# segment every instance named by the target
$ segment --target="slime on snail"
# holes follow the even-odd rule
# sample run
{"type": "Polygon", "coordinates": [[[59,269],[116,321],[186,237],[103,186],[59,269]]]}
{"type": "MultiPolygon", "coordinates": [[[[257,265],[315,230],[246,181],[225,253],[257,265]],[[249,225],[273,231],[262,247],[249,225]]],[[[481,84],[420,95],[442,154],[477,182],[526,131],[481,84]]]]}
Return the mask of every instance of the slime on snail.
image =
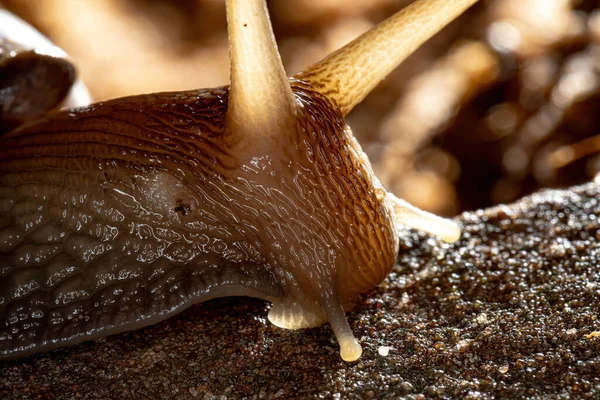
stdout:
{"type": "Polygon", "coordinates": [[[343,118],[393,69],[416,48],[477,0],[419,0],[298,75],[288,78],[280,60],[264,0],[226,0],[231,62],[230,85],[226,87],[127,97],[60,112],[6,133],[0,140],[0,359],[16,358],[156,323],[198,302],[225,296],[253,296],[273,303],[267,318],[278,327],[291,329],[310,328],[329,322],[340,346],[340,355],[346,361],[356,361],[363,352],[344,315],[387,276],[396,262],[398,247],[397,225],[403,224],[437,235],[447,242],[457,241],[461,233],[455,223],[424,212],[386,192],[373,173],[368,160],[343,118]]]}

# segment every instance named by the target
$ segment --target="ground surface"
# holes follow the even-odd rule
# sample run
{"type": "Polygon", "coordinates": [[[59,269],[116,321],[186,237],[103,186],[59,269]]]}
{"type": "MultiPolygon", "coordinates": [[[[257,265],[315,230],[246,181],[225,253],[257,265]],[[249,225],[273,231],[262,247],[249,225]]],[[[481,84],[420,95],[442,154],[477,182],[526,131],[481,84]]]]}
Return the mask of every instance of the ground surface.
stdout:
{"type": "Polygon", "coordinates": [[[460,216],[465,235],[455,246],[440,245],[438,241],[410,231],[402,234],[399,264],[385,282],[349,319],[365,351],[359,363],[342,363],[330,327],[293,332],[279,329],[266,322],[267,303],[248,299],[223,299],[195,306],[176,317],[152,327],[21,360],[0,364],[0,399],[33,398],[198,398],[203,399],[248,398],[391,398],[404,395],[410,398],[516,398],[600,398],[600,187],[592,184],[565,191],[544,192],[511,205],[460,216]],[[388,356],[379,355],[381,345],[390,347],[388,356]]]}

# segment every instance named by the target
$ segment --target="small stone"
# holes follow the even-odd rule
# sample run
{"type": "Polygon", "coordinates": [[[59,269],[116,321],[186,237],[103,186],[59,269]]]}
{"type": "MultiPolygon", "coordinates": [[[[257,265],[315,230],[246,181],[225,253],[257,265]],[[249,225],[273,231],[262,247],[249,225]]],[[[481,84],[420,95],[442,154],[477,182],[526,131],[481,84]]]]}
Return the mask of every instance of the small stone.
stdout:
{"type": "Polygon", "coordinates": [[[411,393],[414,389],[413,385],[409,382],[405,381],[400,384],[401,387],[405,393],[411,393]]]}
{"type": "Polygon", "coordinates": [[[381,357],[386,357],[388,356],[390,351],[390,347],[388,346],[380,346],[378,350],[379,355],[383,356],[381,357]]]}

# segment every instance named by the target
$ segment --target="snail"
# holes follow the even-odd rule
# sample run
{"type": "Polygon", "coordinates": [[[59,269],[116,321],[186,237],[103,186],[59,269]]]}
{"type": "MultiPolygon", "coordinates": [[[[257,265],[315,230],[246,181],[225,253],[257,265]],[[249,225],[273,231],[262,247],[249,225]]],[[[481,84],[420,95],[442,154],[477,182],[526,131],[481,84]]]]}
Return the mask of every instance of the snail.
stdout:
{"type": "Polygon", "coordinates": [[[448,243],[458,240],[461,232],[455,223],[424,212],[386,192],[373,173],[369,162],[343,118],[393,69],[417,47],[477,0],[419,0],[301,73],[288,78],[281,63],[264,0],[226,0],[230,50],[230,85],[226,87],[126,97],[56,113],[7,133],[0,138],[0,359],[11,359],[141,327],[163,320],[196,303],[224,296],[252,296],[272,302],[267,318],[276,326],[295,330],[329,323],[338,342],[342,360],[356,361],[363,352],[344,315],[387,276],[396,262],[399,243],[396,226],[403,224],[439,236],[448,243]]]}

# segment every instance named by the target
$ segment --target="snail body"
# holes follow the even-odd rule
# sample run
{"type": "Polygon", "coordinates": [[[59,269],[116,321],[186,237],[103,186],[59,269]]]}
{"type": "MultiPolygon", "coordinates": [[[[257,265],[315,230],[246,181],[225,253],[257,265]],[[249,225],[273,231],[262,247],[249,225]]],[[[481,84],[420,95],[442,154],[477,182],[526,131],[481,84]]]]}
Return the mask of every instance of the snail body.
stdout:
{"type": "Polygon", "coordinates": [[[343,118],[411,50],[475,1],[422,0],[294,78],[287,78],[280,61],[263,0],[227,0],[231,56],[231,82],[230,87],[126,97],[58,113],[2,136],[0,150],[0,359],[14,358],[156,323],[198,302],[222,296],[253,296],[273,302],[268,319],[277,326],[292,329],[312,327],[329,322],[339,342],[343,360],[358,360],[362,351],[344,315],[387,276],[394,265],[398,251],[397,224],[407,224],[441,236],[446,241],[458,240],[458,226],[414,208],[386,192],[371,170],[370,164],[343,118]],[[376,68],[350,62],[365,57],[365,49],[402,43],[402,28],[411,31],[419,27],[399,56],[376,68]],[[443,24],[438,17],[410,24],[416,14],[421,17],[444,12],[443,24]]]}

